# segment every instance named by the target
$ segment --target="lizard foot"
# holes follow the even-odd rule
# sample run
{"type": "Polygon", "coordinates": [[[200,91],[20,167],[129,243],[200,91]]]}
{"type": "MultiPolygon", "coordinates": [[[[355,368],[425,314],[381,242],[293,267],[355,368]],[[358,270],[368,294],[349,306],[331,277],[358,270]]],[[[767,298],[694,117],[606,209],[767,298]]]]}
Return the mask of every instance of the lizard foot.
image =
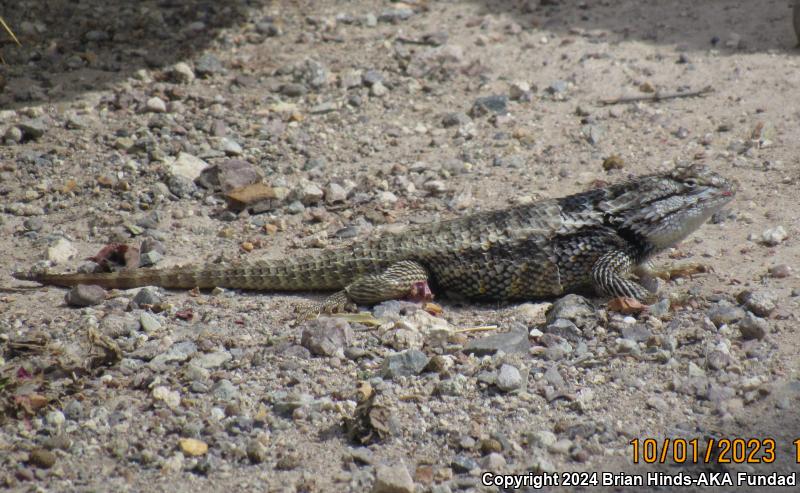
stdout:
{"type": "Polygon", "coordinates": [[[346,291],[339,291],[330,296],[320,303],[314,303],[304,307],[299,308],[298,312],[298,320],[309,320],[314,319],[324,314],[327,315],[338,313],[351,312],[357,312],[357,306],[347,295],[346,291]]]}
{"type": "Polygon", "coordinates": [[[708,265],[697,263],[688,263],[679,265],[671,264],[667,265],[661,268],[656,268],[650,265],[639,268],[636,273],[641,277],[659,278],[665,281],[669,281],[673,279],[684,277],[690,277],[697,274],[701,274],[713,271],[708,265]]]}
{"type": "Polygon", "coordinates": [[[418,281],[413,284],[410,289],[407,297],[408,301],[419,302],[433,301],[434,296],[429,286],[427,281],[418,281]]]}

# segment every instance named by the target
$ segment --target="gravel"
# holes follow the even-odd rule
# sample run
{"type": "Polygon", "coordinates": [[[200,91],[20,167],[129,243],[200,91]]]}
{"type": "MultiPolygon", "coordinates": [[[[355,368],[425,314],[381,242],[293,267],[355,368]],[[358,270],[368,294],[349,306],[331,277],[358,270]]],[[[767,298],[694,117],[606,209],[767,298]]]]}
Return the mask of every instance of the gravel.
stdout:
{"type": "MultiPolygon", "coordinates": [[[[6,277],[0,312],[0,483],[9,490],[264,491],[480,491],[480,471],[522,473],[628,470],[632,438],[770,436],[784,447],[795,439],[784,418],[799,394],[792,381],[798,305],[796,228],[796,106],[781,69],[794,64],[785,16],[754,16],[746,9],[715,10],[702,3],[651,2],[632,13],[629,2],[526,2],[486,6],[468,2],[315,2],[312,10],[292,4],[164,2],[145,8],[138,4],[52,1],[2,13],[24,44],[4,44],[0,117],[0,242],[7,271],[41,265],[56,271],[95,271],[102,262],[85,262],[109,243],[142,244],[138,265],[162,267],[204,262],[214,265],[315,254],[420,224],[584,191],[686,161],[702,162],[741,184],[736,200],[695,234],[654,258],[655,264],[703,263],[708,271],[659,283],[663,299],[640,314],[619,315],[592,291],[527,303],[469,303],[450,298],[434,285],[435,303],[390,302],[357,317],[298,321],[297,311],[325,294],[260,293],[237,290],[104,290],[98,286],[34,288],[6,277]],[[698,90],[710,82],[715,90],[700,97],[601,105],[600,100],[698,90]]],[[[792,471],[792,454],[777,454],[774,470],[792,471]]],[[[762,12],[780,12],[786,6],[767,0],[762,12]]]]}

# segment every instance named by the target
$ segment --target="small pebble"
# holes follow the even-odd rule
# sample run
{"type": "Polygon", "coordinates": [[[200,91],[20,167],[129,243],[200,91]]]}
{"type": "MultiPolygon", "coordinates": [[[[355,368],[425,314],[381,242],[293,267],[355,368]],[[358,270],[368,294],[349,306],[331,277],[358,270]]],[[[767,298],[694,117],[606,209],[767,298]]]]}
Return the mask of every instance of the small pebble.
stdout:
{"type": "Polygon", "coordinates": [[[165,113],[167,109],[166,104],[163,100],[157,97],[153,97],[148,99],[146,103],[146,111],[153,113],[165,113]]]}

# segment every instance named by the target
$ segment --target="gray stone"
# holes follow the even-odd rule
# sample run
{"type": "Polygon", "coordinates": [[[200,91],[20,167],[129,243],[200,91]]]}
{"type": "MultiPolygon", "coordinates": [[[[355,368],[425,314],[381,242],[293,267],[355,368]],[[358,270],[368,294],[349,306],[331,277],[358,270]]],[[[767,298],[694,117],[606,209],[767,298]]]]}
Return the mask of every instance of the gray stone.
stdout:
{"type": "Polygon", "coordinates": [[[637,342],[645,342],[651,337],[652,333],[650,329],[646,325],[639,323],[633,324],[627,324],[622,327],[621,332],[623,337],[637,342]]]}
{"type": "Polygon", "coordinates": [[[324,191],[325,202],[329,204],[340,203],[345,202],[347,198],[347,191],[340,185],[332,182],[327,185],[324,191]]]}
{"type": "Polygon", "coordinates": [[[543,332],[545,333],[557,335],[571,341],[578,341],[582,336],[580,329],[570,320],[560,318],[544,326],[543,332]]]}
{"type": "Polygon", "coordinates": [[[653,396],[648,398],[646,402],[647,406],[657,411],[664,412],[668,411],[670,409],[670,405],[662,398],[658,396],[653,396]]]}
{"type": "Polygon", "coordinates": [[[148,251],[150,252],[140,253],[139,265],[142,267],[149,267],[155,265],[163,259],[163,255],[157,251],[148,251]]]}
{"type": "Polygon", "coordinates": [[[168,177],[167,184],[169,191],[176,196],[180,198],[187,198],[192,196],[197,191],[197,187],[192,180],[186,177],[177,175],[175,175],[168,177]]]}
{"type": "Polygon", "coordinates": [[[364,85],[368,86],[372,86],[376,84],[384,82],[384,77],[379,71],[375,70],[369,70],[362,75],[362,81],[364,85]]]}
{"type": "Polygon", "coordinates": [[[395,378],[401,376],[411,376],[420,374],[427,365],[429,361],[428,355],[416,349],[410,349],[399,353],[392,354],[385,359],[382,367],[381,374],[384,378],[395,378]]]}
{"type": "Polygon", "coordinates": [[[568,86],[568,82],[561,80],[557,80],[552,83],[546,88],[546,92],[552,95],[561,95],[567,92],[568,86]]]}
{"type": "Polygon", "coordinates": [[[480,468],[479,464],[473,459],[467,456],[462,455],[458,455],[453,458],[450,465],[454,472],[459,473],[465,473],[480,468]]]}
{"type": "Polygon", "coordinates": [[[220,74],[226,71],[221,62],[217,57],[209,53],[205,53],[195,62],[195,73],[199,76],[204,78],[216,74],[220,74]]]}
{"type": "Polygon", "coordinates": [[[527,330],[511,330],[513,331],[503,333],[495,334],[485,337],[469,341],[463,351],[468,354],[474,354],[478,356],[492,355],[499,351],[509,354],[520,353],[526,355],[530,347],[527,330]]]}
{"type": "Polygon", "coordinates": [[[466,114],[462,112],[452,112],[445,114],[442,118],[442,124],[445,128],[465,125],[471,123],[472,119],[466,114]]]}
{"type": "Polygon", "coordinates": [[[314,403],[314,398],[310,394],[294,392],[289,393],[282,390],[272,392],[270,396],[273,407],[276,413],[283,415],[291,414],[294,410],[303,407],[309,407],[314,403]]]}
{"type": "Polygon", "coordinates": [[[729,352],[722,351],[718,349],[714,349],[707,354],[706,359],[707,363],[709,367],[716,370],[720,370],[726,368],[735,362],[729,352]]]}
{"type": "Polygon", "coordinates": [[[501,390],[507,392],[517,390],[522,386],[523,380],[522,376],[519,370],[515,366],[504,364],[499,369],[496,380],[496,386],[501,390]]]}
{"type": "Polygon", "coordinates": [[[577,327],[583,331],[593,328],[597,325],[598,319],[596,311],[590,302],[584,297],[574,294],[569,294],[555,301],[546,314],[546,322],[548,325],[553,323],[558,319],[565,319],[574,323],[577,327]]]}
{"type": "Polygon", "coordinates": [[[210,353],[199,354],[192,358],[191,363],[201,368],[208,369],[216,368],[221,366],[232,359],[230,352],[222,350],[210,353]]]}
{"type": "Polygon", "coordinates": [[[105,299],[106,292],[101,286],[93,285],[85,285],[81,284],[74,287],[65,295],[65,301],[70,306],[83,307],[96,305],[102,303],[105,299]]]}
{"type": "Polygon", "coordinates": [[[382,12],[377,18],[378,22],[392,23],[396,23],[400,21],[406,20],[414,15],[414,11],[409,8],[400,8],[396,9],[389,9],[382,12]]]}
{"type": "Polygon", "coordinates": [[[214,384],[212,387],[212,394],[219,400],[225,402],[230,402],[238,398],[240,394],[237,388],[227,379],[222,379],[214,384]]]}
{"type": "Polygon", "coordinates": [[[47,129],[48,125],[43,118],[37,118],[28,120],[27,120],[18,124],[17,126],[22,133],[22,140],[37,140],[43,136],[47,129]]]}
{"type": "Polygon", "coordinates": [[[747,312],[744,318],[739,322],[738,326],[744,339],[755,339],[759,340],[764,338],[767,334],[769,329],[769,325],[766,319],[758,317],[751,312],[747,312]]]}
{"type": "Polygon", "coordinates": [[[508,97],[504,95],[490,95],[492,96],[480,97],[476,99],[470,112],[471,116],[478,117],[491,113],[499,115],[504,115],[508,113],[507,107],[508,101],[508,97]]]}
{"type": "Polygon", "coordinates": [[[346,320],[339,318],[325,317],[321,317],[306,323],[301,332],[301,345],[311,351],[312,354],[320,356],[333,356],[344,357],[344,348],[351,344],[354,336],[350,325],[346,320]]]}
{"type": "Polygon", "coordinates": [[[544,379],[551,385],[558,389],[564,388],[566,386],[566,382],[559,372],[556,365],[552,365],[547,368],[544,375],[544,379]]]}
{"type": "Polygon", "coordinates": [[[256,31],[266,37],[274,37],[281,36],[283,33],[281,26],[274,23],[274,21],[270,18],[266,19],[255,23],[256,31]]]}
{"type": "Polygon", "coordinates": [[[196,184],[209,190],[226,192],[256,183],[260,183],[263,179],[263,174],[259,168],[246,161],[238,159],[230,159],[218,164],[213,165],[203,170],[195,181],[196,184]]]}
{"type": "Polygon", "coordinates": [[[144,332],[148,334],[152,334],[156,332],[161,328],[161,324],[155,316],[149,312],[143,311],[140,315],[139,320],[141,327],[144,332]]]}
{"type": "Polygon", "coordinates": [[[280,88],[280,93],[285,96],[292,97],[299,97],[305,95],[308,91],[307,87],[301,83],[296,83],[292,82],[292,83],[283,84],[280,88]]]}
{"type": "Polygon", "coordinates": [[[136,294],[132,300],[133,303],[140,307],[145,306],[151,306],[155,305],[160,304],[162,300],[156,289],[148,287],[142,287],[136,294]]]}
{"type": "Polygon", "coordinates": [[[745,317],[745,311],[741,308],[725,300],[721,300],[709,308],[707,315],[712,322],[718,327],[724,324],[731,324],[745,317]]]}
{"type": "Polygon", "coordinates": [[[84,414],[84,409],[81,401],[75,399],[71,399],[64,408],[64,413],[67,418],[76,421],[78,421],[83,418],[84,414]]]}
{"type": "Polygon", "coordinates": [[[312,183],[308,183],[302,187],[299,194],[300,196],[300,200],[303,205],[312,205],[320,202],[324,196],[324,192],[321,188],[316,185],[312,183]]]}
{"type": "Polygon", "coordinates": [[[320,89],[328,84],[329,72],[325,65],[318,61],[311,59],[306,60],[301,69],[299,76],[304,81],[312,88],[316,90],[320,89]]]}

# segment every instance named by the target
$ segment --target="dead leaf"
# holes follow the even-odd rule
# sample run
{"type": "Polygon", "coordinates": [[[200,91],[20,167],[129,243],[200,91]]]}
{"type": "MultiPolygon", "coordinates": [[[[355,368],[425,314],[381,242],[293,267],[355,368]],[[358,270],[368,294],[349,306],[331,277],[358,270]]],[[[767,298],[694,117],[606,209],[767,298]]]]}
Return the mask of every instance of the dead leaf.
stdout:
{"type": "Polygon", "coordinates": [[[709,266],[701,264],[688,264],[690,265],[679,266],[668,271],[669,277],[670,279],[674,279],[682,277],[689,277],[693,275],[710,272],[712,270],[709,266]]]}
{"type": "Polygon", "coordinates": [[[87,334],[92,351],[96,348],[101,349],[101,354],[93,357],[90,361],[90,368],[96,368],[100,366],[108,366],[119,362],[122,358],[122,351],[118,344],[109,337],[93,328],[89,328],[87,334]]]}
{"type": "Polygon", "coordinates": [[[432,302],[427,302],[422,305],[422,309],[431,315],[438,316],[442,314],[444,310],[440,305],[432,302]]]}
{"type": "Polygon", "coordinates": [[[29,393],[31,394],[18,395],[14,396],[14,402],[17,406],[25,411],[29,415],[34,415],[48,404],[50,400],[46,396],[36,393],[29,393]]]}
{"type": "Polygon", "coordinates": [[[127,269],[137,268],[139,265],[139,248],[119,243],[111,243],[102,247],[98,253],[88,259],[98,264],[103,272],[113,272],[122,268],[127,269]]]}
{"type": "Polygon", "coordinates": [[[226,195],[227,198],[243,206],[255,203],[264,200],[274,199],[278,198],[274,188],[262,183],[255,183],[229,191],[226,195]]]}
{"type": "Polygon", "coordinates": [[[646,309],[647,307],[634,298],[628,297],[618,297],[611,299],[608,303],[608,310],[626,314],[636,314],[640,313],[646,309]]]}
{"type": "Polygon", "coordinates": [[[353,418],[345,418],[344,425],[350,440],[365,445],[374,441],[383,440],[393,434],[393,419],[391,411],[386,407],[375,403],[377,393],[372,393],[367,399],[359,404],[355,409],[353,418]]]}
{"type": "Polygon", "coordinates": [[[73,179],[68,179],[61,188],[60,191],[63,193],[68,193],[75,189],[77,186],[77,182],[73,179]]]}

